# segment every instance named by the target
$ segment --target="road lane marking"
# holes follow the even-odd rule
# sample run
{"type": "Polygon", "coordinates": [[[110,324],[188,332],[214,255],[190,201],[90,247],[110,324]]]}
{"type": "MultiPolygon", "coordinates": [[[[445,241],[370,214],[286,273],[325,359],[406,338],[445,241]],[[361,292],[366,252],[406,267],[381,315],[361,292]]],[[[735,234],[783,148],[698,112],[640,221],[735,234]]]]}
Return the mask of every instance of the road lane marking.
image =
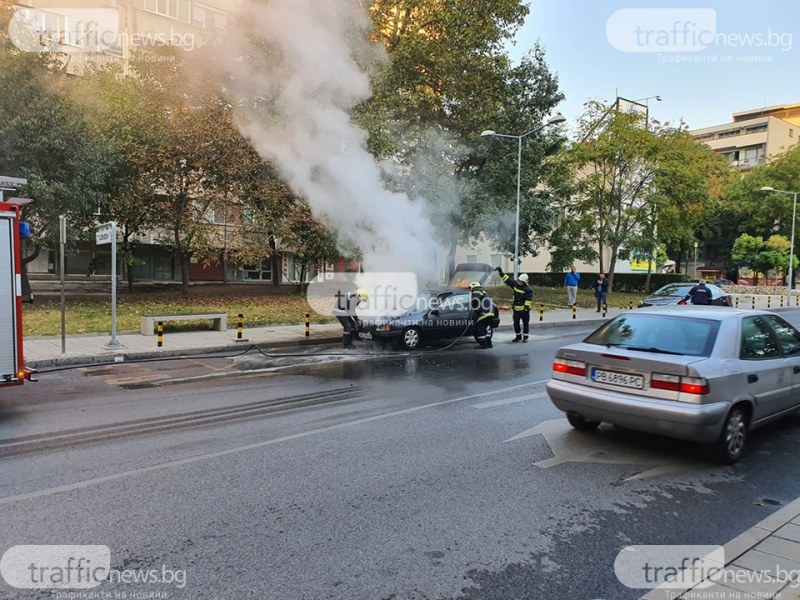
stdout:
{"type": "Polygon", "coordinates": [[[515,397],[493,401],[486,402],[472,405],[474,408],[483,409],[491,408],[504,405],[547,397],[547,392],[540,392],[523,396],[515,397]]]}
{"type": "Polygon", "coordinates": [[[124,479],[128,477],[150,473],[240,453],[306,437],[363,424],[418,412],[429,409],[492,395],[505,393],[543,383],[548,380],[541,380],[456,398],[449,399],[385,413],[328,426],[241,446],[148,466],[41,490],[0,498],[0,505],[26,500],[34,499],[87,488],[95,485],[124,479]]]}
{"type": "Polygon", "coordinates": [[[541,434],[553,454],[552,458],[535,462],[534,465],[544,469],[570,462],[587,463],[647,465],[649,468],[624,479],[624,481],[638,480],[665,474],[684,473],[714,469],[709,465],[680,457],[671,457],[656,449],[651,450],[607,435],[601,430],[594,432],[580,432],[571,427],[565,419],[556,419],[542,422],[533,427],[505,440],[504,443],[516,441],[541,434]]]}

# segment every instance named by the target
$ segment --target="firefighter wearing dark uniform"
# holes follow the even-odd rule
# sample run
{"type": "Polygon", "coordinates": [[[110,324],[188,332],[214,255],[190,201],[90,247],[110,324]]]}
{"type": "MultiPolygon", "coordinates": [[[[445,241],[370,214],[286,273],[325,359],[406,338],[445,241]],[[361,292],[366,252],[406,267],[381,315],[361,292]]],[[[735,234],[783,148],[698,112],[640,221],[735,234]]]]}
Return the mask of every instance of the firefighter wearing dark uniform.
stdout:
{"type": "Polygon", "coordinates": [[[504,273],[499,266],[495,270],[499,273],[502,279],[513,291],[512,309],[513,313],[513,321],[515,337],[511,342],[527,342],[529,337],[529,331],[530,313],[533,296],[533,292],[528,283],[528,275],[523,273],[519,275],[515,282],[511,275],[504,273]]]}
{"type": "Polygon", "coordinates": [[[359,289],[355,292],[349,292],[346,294],[337,293],[337,300],[332,313],[339,321],[343,328],[343,348],[347,349],[352,347],[353,340],[358,330],[358,318],[356,314],[357,305],[368,300],[368,293],[363,289],[359,289]]]}
{"type": "Polygon", "coordinates": [[[490,297],[484,288],[477,282],[473,282],[468,285],[471,291],[470,302],[470,309],[473,321],[474,338],[478,344],[477,349],[485,349],[492,348],[492,344],[491,337],[488,333],[488,327],[493,317],[492,302],[490,297]]]}
{"type": "Polygon", "coordinates": [[[684,301],[691,299],[691,303],[694,305],[710,305],[712,300],[711,290],[705,286],[705,280],[701,279],[699,283],[691,288],[685,297],[684,301]]]}

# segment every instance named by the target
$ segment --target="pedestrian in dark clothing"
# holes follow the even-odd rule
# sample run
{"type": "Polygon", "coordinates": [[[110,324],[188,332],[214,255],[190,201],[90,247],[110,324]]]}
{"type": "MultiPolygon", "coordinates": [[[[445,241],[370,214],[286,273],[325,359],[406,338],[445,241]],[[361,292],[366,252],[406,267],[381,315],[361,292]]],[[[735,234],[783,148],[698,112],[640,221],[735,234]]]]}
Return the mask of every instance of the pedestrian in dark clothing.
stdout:
{"type": "Polygon", "coordinates": [[[607,298],[608,294],[609,282],[604,273],[600,273],[597,280],[593,286],[597,302],[597,308],[596,312],[601,312],[602,307],[607,304],[607,298]]]}
{"type": "Polygon", "coordinates": [[[533,296],[533,292],[528,283],[528,275],[524,273],[520,274],[515,282],[512,280],[512,276],[504,273],[499,266],[495,270],[499,273],[502,279],[513,291],[512,309],[515,337],[511,342],[527,342],[529,337],[529,328],[530,314],[533,296]]]}
{"type": "Polygon", "coordinates": [[[692,287],[684,298],[684,301],[691,300],[692,305],[710,305],[712,300],[711,290],[705,285],[705,280],[701,279],[698,284],[692,287]]]}
{"type": "Polygon", "coordinates": [[[479,282],[473,282],[469,284],[470,292],[470,312],[473,322],[474,337],[478,345],[475,349],[485,349],[492,348],[492,343],[491,336],[488,331],[488,328],[494,315],[492,308],[492,300],[486,291],[479,282]]]}

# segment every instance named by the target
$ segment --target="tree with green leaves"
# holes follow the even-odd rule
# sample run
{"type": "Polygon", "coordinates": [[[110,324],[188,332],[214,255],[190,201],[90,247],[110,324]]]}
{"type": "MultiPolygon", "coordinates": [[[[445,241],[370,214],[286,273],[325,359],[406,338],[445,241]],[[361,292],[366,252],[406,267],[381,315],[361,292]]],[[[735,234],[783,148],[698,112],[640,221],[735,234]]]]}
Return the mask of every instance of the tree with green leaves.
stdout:
{"type": "MultiPolygon", "coordinates": [[[[376,38],[387,50],[388,60],[374,81],[374,96],[356,109],[356,121],[369,132],[369,148],[377,157],[389,159],[401,174],[399,187],[427,200],[439,237],[448,243],[452,271],[456,246],[484,238],[494,247],[510,255],[514,248],[514,218],[516,199],[517,147],[508,140],[478,137],[488,127],[500,133],[521,134],[536,128],[563,98],[555,75],[548,70],[543,49],[537,44],[518,65],[512,65],[504,48],[524,21],[529,8],[518,0],[469,0],[421,2],[414,0],[377,0],[369,6],[376,38]],[[420,183],[429,175],[428,183],[420,183]]],[[[544,158],[555,151],[558,140],[548,133],[525,140],[523,152],[520,246],[521,254],[530,253],[541,242],[542,233],[550,229],[554,213],[551,206],[563,179],[544,158]]]]}

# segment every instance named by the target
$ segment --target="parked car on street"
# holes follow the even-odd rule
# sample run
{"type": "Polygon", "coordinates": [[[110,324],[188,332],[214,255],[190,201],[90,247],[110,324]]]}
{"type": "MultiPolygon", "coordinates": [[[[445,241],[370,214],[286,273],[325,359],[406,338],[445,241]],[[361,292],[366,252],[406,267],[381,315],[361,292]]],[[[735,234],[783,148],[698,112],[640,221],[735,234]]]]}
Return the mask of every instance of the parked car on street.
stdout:
{"type": "MultiPolygon", "coordinates": [[[[461,337],[471,337],[473,333],[473,326],[470,314],[470,291],[459,288],[445,288],[445,289],[425,291],[419,294],[414,308],[402,314],[361,320],[358,334],[359,339],[393,343],[406,350],[414,350],[427,341],[438,339],[449,339],[461,337]]],[[[486,334],[490,337],[499,325],[499,309],[493,301],[492,306],[494,314],[486,334]]]]}
{"type": "MultiPolygon", "coordinates": [[[[665,285],[640,302],[639,307],[655,306],[676,305],[683,303],[684,299],[690,290],[696,283],[688,282],[690,283],[674,283],[665,285]]],[[[706,287],[711,291],[712,305],[721,306],[733,306],[732,296],[716,285],[707,283],[706,287]]],[[[691,301],[686,301],[686,304],[691,304],[691,301]]]]}
{"type": "Polygon", "coordinates": [[[765,311],[699,306],[690,311],[677,307],[650,308],[622,313],[593,332],[581,342],[562,347],[556,353],[547,392],[555,406],[564,411],[570,424],[578,430],[594,430],[604,421],[619,426],[712,445],[715,454],[724,463],[732,463],[742,457],[750,430],[787,414],[800,411],[800,332],[778,315],[765,311]]]}

